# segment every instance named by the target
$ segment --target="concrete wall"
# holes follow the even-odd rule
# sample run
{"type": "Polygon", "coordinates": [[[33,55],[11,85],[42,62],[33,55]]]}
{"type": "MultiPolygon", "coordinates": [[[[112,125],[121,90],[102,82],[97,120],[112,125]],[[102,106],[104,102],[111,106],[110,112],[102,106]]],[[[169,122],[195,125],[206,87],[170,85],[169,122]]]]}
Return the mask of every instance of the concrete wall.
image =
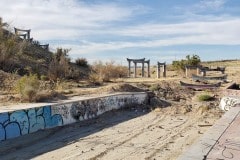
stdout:
{"type": "Polygon", "coordinates": [[[102,97],[98,97],[94,98],[75,101],[59,104],[49,105],[32,108],[17,110],[9,112],[4,112],[0,113],[0,141],[1,141],[27,134],[35,132],[39,130],[61,126],[93,118],[103,113],[114,109],[118,109],[126,106],[133,105],[141,105],[147,101],[147,93],[127,93],[123,94],[119,94],[102,97]]]}

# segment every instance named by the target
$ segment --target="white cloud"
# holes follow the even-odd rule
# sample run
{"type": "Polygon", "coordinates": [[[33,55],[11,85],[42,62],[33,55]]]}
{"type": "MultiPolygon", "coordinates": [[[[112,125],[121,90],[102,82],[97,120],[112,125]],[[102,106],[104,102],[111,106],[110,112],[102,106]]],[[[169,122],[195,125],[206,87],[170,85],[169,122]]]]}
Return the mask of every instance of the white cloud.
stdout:
{"type": "Polygon", "coordinates": [[[141,50],[152,48],[157,48],[166,46],[199,44],[208,45],[240,45],[240,39],[238,35],[240,35],[240,18],[221,14],[220,16],[212,14],[198,14],[207,11],[216,11],[222,8],[227,0],[203,0],[198,3],[191,6],[185,6],[181,8],[182,14],[177,15],[183,19],[182,22],[165,24],[161,23],[152,23],[154,20],[149,19],[149,21],[141,22],[141,25],[135,25],[130,20],[140,19],[140,15],[146,13],[148,9],[141,6],[130,7],[112,3],[88,3],[78,0],[45,0],[41,1],[37,0],[0,0],[0,16],[2,16],[4,21],[11,22],[12,26],[25,29],[32,28],[31,34],[35,39],[46,42],[51,41],[55,44],[50,43],[50,47],[55,47],[72,48],[70,54],[76,57],[81,55],[101,53],[111,51],[118,51],[123,49],[138,48],[141,50]]]}
{"type": "Polygon", "coordinates": [[[225,4],[226,4],[228,0],[202,0],[194,4],[188,5],[176,6],[174,7],[176,12],[179,14],[175,16],[178,18],[180,18],[186,21],[186,20],[190,21],[195,20],[201,20],[199,21],[206,20],[211,21],[224,19],[225,18],[229,16],[228,14],[221,12],[222,11],[225,9],[226,9],[225,4]]]}
{"type": "Polygon", "coordinates": [[[226,0],[204,0],[200,1],[200,3],[195,5],[196,10],[197,9],[206,10],[210,9],[215,10],[222,8],[226,2],[226,0]]]}
{"type": "Polygon", "coordinates": [[[239,40],[237,37],[236,35],[240,34],[240,30],[238,29],[240,26],[240,18],[235,18],[237,19],[232,19],[219,21],[207,22],[204,21],[200,22],[194,21],[196,22],[191,22],[172,24],[147,24],[133,27],[127,28],[117,31],[113,31],[112,34],[114,33],[116,34],[128,36],[145,37],[156,37],[161,38],[161,36],[168,35],[182,36],[182,35],[186,36],[191,35],[202,35],[206,34],[210,36],[211,35],[231,36],[238,39],[234,40],[239,40]]]}
{"type": "Polygon", "coordinates": [[[193,22],[177,24],[170,24],[166,25],[158,24],[150,24],[138,26],[130,28],[123,29],[118,31],[103,31],[102,35],[103,34],[109,33],[118,35],[132,36],[138,39],[134,41],[108,42],[102,42],[98,43],[85,41],[84,43],[78,45],[66,44],[62,46],[73,49],[73,54],[82,54],[95,53],[105,51],[111,51],[129,48],[147,48],[180,45],[189,45],[194,44],[199,45],[240,45],[240,39],[238,35],[240,35],[240,19],[233,19],[235,20],[230,20],[215,22],[193,22]],[[138,40],[146,36],[149,40],[138,40]],[[161,37],[164,36],[164,38],[161,37]]]}
{"type": "Polygon", "coordinates": [[[32,34],[36,39],[45,40],[48,38],[55,39],[60,38],[65,39],[69,39],[73,36],[81,36],[85,34],[85,30],[100,28],[102,29],[107,26],[111,22],[122,21],[130,17],[139,8],[137,7],[129,8],[116,5],[112,3],[104,4],[88,4],[81,1],[75,0],[45,0],[41,1],[37,0],[24,0],[20,1],[16,0],[11,1],[7,0],[0,0],[0,14],[4,20],[19,28],[32,29],[32,34]]]}

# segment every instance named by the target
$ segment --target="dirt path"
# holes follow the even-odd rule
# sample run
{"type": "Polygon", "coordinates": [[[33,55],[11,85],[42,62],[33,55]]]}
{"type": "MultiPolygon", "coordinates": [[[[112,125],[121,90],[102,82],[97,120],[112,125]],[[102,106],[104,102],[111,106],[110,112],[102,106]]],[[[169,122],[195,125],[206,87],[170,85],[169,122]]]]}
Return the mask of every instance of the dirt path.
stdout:
{"type": "Polygon", "coordinates": [[[46,132],[39,132],[8,141],[0,143],[0,159],[37,159],[35,160],[56,159],[72,160],[81,159],[81,160],[88,159],[94,160],[97,159],[111,160],[144,159],[151,159],[172,160],[177,158],[180,154],[212,125],[219,116],[214,109],[202,114],[198,109],[188,113],[176,113],[180,110],[176,107],[169,107],[149,112],[142,109],[137,109],[123,110],[111,112],[105,114],[99,118],[82,123],[78,123],[65,127],[49,130],[46,132]]]}

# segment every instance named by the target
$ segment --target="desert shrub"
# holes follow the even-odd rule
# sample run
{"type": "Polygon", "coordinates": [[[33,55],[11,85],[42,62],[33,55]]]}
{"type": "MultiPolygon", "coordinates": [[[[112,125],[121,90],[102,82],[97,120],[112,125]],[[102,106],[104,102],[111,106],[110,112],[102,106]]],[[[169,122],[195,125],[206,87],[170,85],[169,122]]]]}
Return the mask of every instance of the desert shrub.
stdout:
{"type": "Polygon", "coordinates": [[[95,81],[102,82],[108,82],[115,79],[120,78],[127,77],[127,72],[128,72],[126,67],[119,65],[115,65],[113,61],[104,63],[100,61],[96,62],[92,65],[92,71],[89,76],[90,79],[95,81]]]}
{"type": "Polygon", "coordinates": [[[48,102],[50,100],[65,99],[67,99],[65,98],[67,97],[62,94],[58,92],[54,91],[49,91],[44,90],[40,91],[37,95],[36,100],[36,102],[48,102]]]}
{"type": "Polygon", "coordinates": [[[47,81],[48,79],[49,78],[45,75],[41,75],[40,78],[42,81],[47,81]]]}
{"type": "Polygon", "coordinates": [[[2,40],[4,41],[0,43],[0,68],[5,71],[10,71],[8,70],[12,67],[10,67],[13,62],[12,58],[16,53],[18,49],[17,43],[15,42],[14,38],[9,38],[4,40],[2,40]]]}
{"type": "Polygon", "coordinates": [[[86,58],[79,58],[75,60],[75,62],[78,66],[87,67],[88,67],[88,60],[87,62],[86,58]]]}
{"type": "Polygon", "coordinates": [[[157,91],[161,88],[159,84],[154,84],[150,86],[149,90],[152,91],[157,91]]]}
{"type": "Polygon", "coordinates": [[[198,98],[199,101],[210,101],[214,98],[213,97],[207,94],[201,94],[203,95],[199,95],[198,98]]]}
{"type": "Polygon", "coordinates": [[[70,51],[67,49],[58,48],[56,53],[54,55],[52,60],[49,65],[48,73],[48,77],[52,80],[57,81],[57,79],[63,79],[68,76],[70,65],[69,66],[70,60],[70,59],[67,54],[70,51]]]}
{"type": "Polygon", "coordinates": [[[31,74],[28,76],[26,75],[21,78],[17,81],[16,87],[16,91],[20,94],[22,99],[31,102],[35,101],[37,96],[38,90],[39,92],[40,83],[38,79],[37,75],[33,75],[31,74]]]}
{"type": "Polygon", "coordinates": [[[207,112],[211,109],[211,107],[207,105],[202,105],[204,106],[200,106],[198,109],[198,113],[199,111],[202,115],[203,114],[207,112]]]}
{"type": "Polygon", "coordinates": [[[23,52],[24,46],[25,48],[24,42],[20,42],[18,41],[16,36],[12,34],[7,30],[6,29],[7,24],[5,23],[0,22],[0,69],[5,71],[8,72],[12,72],[14,69],[16,65],[16,63],[13,59],[17,56],[15,55],[19,55],[23,52]],[[5,27],[5,28],[2,27],[6,26],[5,27]]]}
{"type": "Polygon", "coordinates": [[[127,67],[119,65],[115,65],[114,68],[113,72],[115,72],[115,76],[112,78],[123,78],[128,76],[128,71],[127,67]]]}
{"type": "Polygon", "coordinates": [[[99,74],[94,71],[91,71],[88,77],[88,81],[92,84],[97,85],[101,85],[103,81],[101,79],[99,75],[99,74]]]}

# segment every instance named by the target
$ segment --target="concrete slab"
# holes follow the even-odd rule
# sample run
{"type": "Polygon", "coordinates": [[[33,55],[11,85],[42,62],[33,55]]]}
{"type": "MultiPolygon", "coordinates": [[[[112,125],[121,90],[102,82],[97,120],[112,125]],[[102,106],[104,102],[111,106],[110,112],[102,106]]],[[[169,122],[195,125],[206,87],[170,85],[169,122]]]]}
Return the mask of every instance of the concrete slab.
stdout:
{"type": "Polygon", "coordinates": [[[226,160],[228,159],[235,160],[239,160],[240,158],[240,134],[239,136],[240,130],[240,113],[238,113],[238,114],[233,121],[226,130],[221,136],[218,140],[217,142],[207,155],[206,159],[222,159],[226,160]]]}
{"type": "Polygon", "coordinates": [[[236,105],[238,106],[232,108],[227,112],[224,115],[217,123],[213,126],[195,143],[191,146],[190,147],[187,152],[186,152],[177,159],[179,160],[204,160],[217,159],[221,160],[230,159],[236,159],[234,158],[240,159],[240,127],[238,127],[240,124],[240,105],[236,105]]]}
{"type": "Polygon", "coordinates": [[[106,97],[116,95],[121,95],[134,94],[138,93],[139,94],[147,94],[144,92],[115,92],[117,93],[97,95],[83,96],[75,96],[68,99],[55,101],[54,102],[44,103],[18,103],[11,105],[4,105],[0,107],[0,113],[9,112],[18,110],[34,108],[39,107],[50,105],[59,104],[61,103],[62,104],[70,103],[75,101],[86,100],[90,99],[106,97]]]}

